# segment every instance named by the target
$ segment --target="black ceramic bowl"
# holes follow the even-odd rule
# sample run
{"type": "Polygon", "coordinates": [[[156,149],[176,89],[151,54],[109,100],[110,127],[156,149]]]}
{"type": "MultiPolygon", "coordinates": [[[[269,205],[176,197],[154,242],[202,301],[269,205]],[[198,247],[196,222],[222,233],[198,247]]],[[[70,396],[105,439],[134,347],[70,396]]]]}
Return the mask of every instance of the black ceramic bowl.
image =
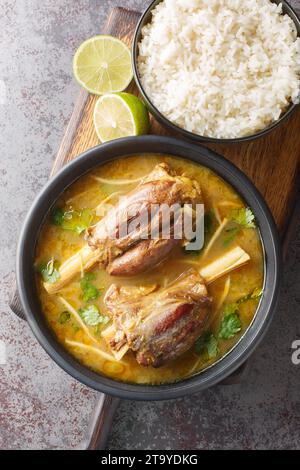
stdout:
{"type": "MultiPolygon", "coordinates": [[[[137,26],[135,33],[132,50],[134,77],[137,85],[145,103],[152,115],[164,126],[172,131],[180,134],[188,139],[200,142],[223,143],[234,143],[250,141],[266,135],[279,126],[292,114],[298,105],[296,104],[291,104],[288,109],[284,112],[278,120],[262,130],[252,135],[230,139],[221,139],[203,136],[190,132],[178,126],[165,117],[152,102],[145,91],[139,74],[138,65],[138,57],[139,51],[138,45],[142,37],[142,28],[151,21],[152,15],[152,10],[163,0],[154,0],[143,14],[137,26]]],[[[287,2],[283,0],[271,0],[272,2],[277,4],[282,3],[284,13],[289,15],[293,21],[296,27],[299,38],[300,36],[300,20],[295,12],[287,2]]]]}
{"type": "Polygon", "coordinates": [[[86,385],[102,392],[128,399],[155,400],[177,398],[209,387],[221,381],[232,373],[248,358],[264,335],[274,313],[279,291],[280,265],[281,253],[276,228],[271,214],[263,199],[253,185],[243,173],[226,160],[208,149],[171,138],[154,136],[141,136],[143,137],[121,139],[90,149],[63,168],[55,177],[50,180],[35,201],[28,214],[21,232],[17,255],[17,283],[20,300],[28,322],[39,342],[56,363],[71,375],[86,385]],[[41,227],[50,209],[64,190],[84,174],[98,166],[119,158],[142,153],[170,154],[202,164],[218,174],[235,188],[254,212],[260,231],[265,253],[265,283],[263,296],[253,322],[234,349],[218,362],[192,378],[168,385],[152,386],[129,384],[116,381],[96,373],[81,364],[59,344],[46,322],[39,303],[35,283],[34,264],[36,244],[41,227]]]}

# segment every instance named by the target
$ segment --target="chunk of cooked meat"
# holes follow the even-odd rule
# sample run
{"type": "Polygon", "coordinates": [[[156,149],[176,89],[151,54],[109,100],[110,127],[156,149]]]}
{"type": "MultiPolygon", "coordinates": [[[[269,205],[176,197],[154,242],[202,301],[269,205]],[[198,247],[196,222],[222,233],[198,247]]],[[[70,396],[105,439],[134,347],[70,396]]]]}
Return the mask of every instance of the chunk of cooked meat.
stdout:
{"type": "Polygon", "coordinates": [[[201,191],[197,182],[186,177],[177,175],[167,164],[162,163],[156,166],[152,172],[132,191],[117,204],[103,219],[94,226],[87,229],[85,238],[90,246],[101,251],[99,261],[111,274],[120,276],[137,274],[152,268],[159,262],[168,255],[174,246],[180,243],[183,239],[174,241],[175,235],[168,239],[159,238],[151,243],[149,239],[151,231],[161,232],[161,211],[153,212],[153,206],[165,204],[169,206],[201,203],[201,191]],[[140,223],[141,214],[147,214],[147,219],[145,223],[140,223]],[[143,255],[149,247],[147,258],[143,255]]]}
{"type": "Polygon", "coordinates": [[[112,285],[105,295],[104,301],[108,311],[112,316],[116,333],[114,338],[110,343],[111,348],[117,351],[127,343],[130,349],[135,352],[137,361],[141,365],[158,367],[178,357],[190,349],[205,327],[209,315],[211,302],[206,287],[202,278],[196,270],[189,270],[168,286],[157,290],[151,289],[145,292],[145,287],[120,287],[116,285],[112,285]]]}
{"type": "MultiPolygon", "coordinates": [[[[127,251],[123,255],[118,257],[107,266],[108,273],[115,276],[130,276],[137,275],[148,270],[164,261],[164,260],[170,253],[175,246],[182,244],[183,238],[182,230],[183,210],[179,209],[174,215],[169,239],[157,238],[145,240],[142,240],[127,251]]],[[[152,227],[159,231],[162,213],[160,212],[155,218],[152,227]]],[[[191,218],[192,224],[194,215],[193,211],[187,215],[191,218]]],[[[162,237],[160,233],[158,237],[162,237]]],[[[184,219],[186,222],[187,218],[184,219]]]]}
{"type": "Polygon", "coordinates": [[[180,214],[175,213],[171,219],[171,237],[164,236],[161,210],[153,211],[153,204],[158,206],[165,205],[171,206],[178,205],[181,213],[185,212],[184,221],[187,213],[190,212],[194,223],[194,211],[189,211],[184,204],[189,204],[193,206],[202,202],[200,187],[196,181],[184,176],[179,176],[167,165],[163,163],[156,166],[152,172],[131,192],[126,196],[101,220],[95,225],[87,229],[85,237],[88,243],[80,250],[62,264],[59,269],[60,278],[55,283],[44,283],[46,290],[52,294],[56,293],[75,277],[80,271],[89,269],[97,263],[113,275],[118,276],[131,276],[151,269],[166,258],[177,244],[188,242],[189,235],[185,236],[176,230],[177,226],[182,226],[180,214]],[[148,214],[148,219],[144,224],[139,222],[144,211],[148,214]],[[152,236],[153,232],[159,236],[152,236]],[[122,234],[125,227],[125,235],[122,234]]]}

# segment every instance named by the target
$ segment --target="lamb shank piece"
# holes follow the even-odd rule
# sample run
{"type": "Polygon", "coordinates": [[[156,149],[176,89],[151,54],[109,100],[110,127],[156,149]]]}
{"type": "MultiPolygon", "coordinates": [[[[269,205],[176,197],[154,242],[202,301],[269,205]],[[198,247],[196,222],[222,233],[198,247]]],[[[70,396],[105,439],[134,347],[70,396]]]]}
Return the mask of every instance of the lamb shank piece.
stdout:
{"type": "Polygon", "coordinates": [[[167,164],[163,163],[157,165],[151,173],[132,191],[127,195],[95,225],[87,229],[85,237],[87,244],[77,253],[63,263],[59,269],[60,278],[55,283],[44,283],[46,290],[51,294],[58,292],[79,273],[83,270],[88,270],[97,263],[112,275],[117,276],[132,276],[153,268],[167,257],[175,246],[190,240],[175,236],[176,216],[171,225],[171,237],[167,238],[161,234],[162,213],[158,211],[153,213],[153,205],[159,206],[163,204],[170,206],[177,204],[182,207],[186,204],[198,204],[202,202],[201,189],[196,181],[183,176],[178,176],[167,164]],[[148,214],[147,220],[144,224],[139,222],[142,214],[148,214]],[[154,230],[159,236],[155,239],[150,239],[149,234],[154,230]]]}
{"type": "Polygon", "coordinates": [[[199,273],[195,270],[189,270],[183,274],[175,281],[166,288],[156,289],[156,286],[144,287],[120,287],[113,284],[105,295],[104,302],[113,319],[115,335],[110,341],[110,348],[117,352],[127,345],[136,355],[136,360],[140,365],[158,367],[178,357],[190,349],[205,327],[210,311],[211,300],[203,280],[199,273]]]}
{"type": "Polygon", "coordinates": [[[101,251],[101,263],[110,274],[119,276],[136,275],[153,267],[170,253],[174,246],[182,243],[182,239],[176,239],[172,234],[172,226],[170,240],[159,236],[161,230],[162,214],[159,210],[153,212],[154,204],[158,208],[163,204],[168,206],[201,203],[201,191],[197,182],[185,177],[179,176],[167,165],[163,163],[156,166],[152,172],[139,185],[122,200],[98,223],[87,230],[85,238],[90,246],[101,251]],[[151,230],[156,232],[158,236],[155,241],[150,239],[151,230]],[[144,223],[140,223],[141,215],[147,215],[144,223]],[[145,253],[148,255],[146,260],[145,253]]]}
{"type": "Polygon", "coordinates": [[[191,347],[206,326],[210,310],[211,300],[207,293],[206,286],[223,276],[242,267],[250,261],[250,256],[241,247],[237,246],[228,251],[223,255],[204,266],[198,271],[191,269],[185,272],[175,281],[167,287],[161,287],[157,285],[134,287],[112,285],[107,292],[104,299],[107,311],[111,315],[113,323],[101,333],[116,360],[120,361],[129,349],[135,352],[137,360],[143,366],[151,365],[157,367],[179,356],[191,347]]]}

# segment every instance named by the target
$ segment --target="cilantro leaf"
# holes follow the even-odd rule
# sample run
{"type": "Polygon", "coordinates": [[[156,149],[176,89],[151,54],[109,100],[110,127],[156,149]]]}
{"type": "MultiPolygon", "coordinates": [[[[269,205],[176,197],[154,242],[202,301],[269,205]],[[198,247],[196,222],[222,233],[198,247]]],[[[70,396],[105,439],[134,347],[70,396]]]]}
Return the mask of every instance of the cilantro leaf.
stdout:
{"type": "Polygon", "coordinates": [[[231,219],[238,224],[246,228],[256,228],[255,219],[255,217],[253,213],[249,207],[245,208],[243,208],[233,211],[231,219]]]}
{"type": "Polygon", "coordinates": [[[239,315],[239,306],[243,303],[249,300],[256,300],[261,297],[263,292],[261,288],[255,288],[252,292],[239,299],[236,303],[228,304],[224,307],[223,316],[218,336],[222,339],[229,339],[233,337],[237,333],[241,330],[242,326],[241,321],[239,315]]]}
{"type": "Polygon", "coordinates": [[[99,296],[99,291],[96,287],[89,283],[83,284],[82,282],[81,285],[83,292],[84,292],[83,297],[84,302],[87,302],[91,300],[96,300],[99,296]]]}
{"type": "Polygon", "coordinates": [[[95,274],[91,273],[86,273],[84,277],[81,279],[80,284],[83,294],[83,298],[84,302],[87,302],[91,300],[95,300],[99,297],[100,293],[100,291],[90,282],[96,278],[95,274]]]}
{"type": "Polygon", "coordinates": [[[44,282],[50,283],[54,283],[58,280],[60,279],[59,266],[58,262],[57,262],[52,259],[48,263],[44,263],[39,267],[39,271],[42,277],[44,282]]]}
{"type": "Polygon", "coordinates": [[[242,326],[240,318],[238,314],[239,313],[229,313],[223,317],[220,328],[218,334],[219,338],[227,340],[232,338],[241,330],[242,326]]]}
{"type": "Polygon", "coordinates": [[[70,320],[71,316],[71,314],[67,311],[65,311],[61,313],[59,317],[58,322],[62,325],[66,323],[70,320]]]}
{"type": "Polygon", "coordinates": [[[59,226],[63,224],[64,218],[64,214],[65,214],[63,210],[59,208],[56,208],[52,210],[51,215],[51,219],[53,224],[59,226]]]}
{"type": "Polygon", "coordinates": [[[91,305],[86,307],[79,310],[79,314],[87,326],[96,326],[99,324],[105,324],[109,322],[109,317],[100,314],[100,313],[96,305],[91,305]]]}
{"type": "Polygon", "coordinates": [[[206,350],[209,357],[211,359],[216,357],[219,351],[218,347],[218,343],[214,335],[207,331],[201,335],[195,343],[194,348],[196,354],[200,355],[206,350]]]}
{"type": "Polygon", "coordinates": [[[93,217],[93,213],[89,209],[85,209],[78,211],[72,209],[66,210],[59,208],[54,208],[51,213],[51,219],[53,224],[61,227],[62,229],[72,231],[80,235],[86,229],[91,225],[93,217]]]}

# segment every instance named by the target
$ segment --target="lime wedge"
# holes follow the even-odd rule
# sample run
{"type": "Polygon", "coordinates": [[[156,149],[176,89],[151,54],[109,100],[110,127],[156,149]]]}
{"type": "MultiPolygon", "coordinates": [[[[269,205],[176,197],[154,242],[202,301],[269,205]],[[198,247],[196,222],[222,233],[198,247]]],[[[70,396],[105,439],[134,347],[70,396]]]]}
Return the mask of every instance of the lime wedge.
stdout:
{"type": "Polygon", "coordinates": [[[108,94],[101,97],[97,100],[94,111],[94,123],[97,134],[101,142],[105,142],[124,137],[142,135],[148,133],[150,124],[148,112],[146,107],[142,101],[134,95],[127,93],[118,93],[114,94],[108,94]]]}
{"type": "Polygon", "coordinates": [[[82,43],[74,55],[73,66],[74,75],[78,82],[82,86],[91,93],[101,95],[101,94],[124,91],[130,83],[133,77],[131,54],[129,49],[123,42],[116,38],[109,36],[95,36],[82,43]]]}

